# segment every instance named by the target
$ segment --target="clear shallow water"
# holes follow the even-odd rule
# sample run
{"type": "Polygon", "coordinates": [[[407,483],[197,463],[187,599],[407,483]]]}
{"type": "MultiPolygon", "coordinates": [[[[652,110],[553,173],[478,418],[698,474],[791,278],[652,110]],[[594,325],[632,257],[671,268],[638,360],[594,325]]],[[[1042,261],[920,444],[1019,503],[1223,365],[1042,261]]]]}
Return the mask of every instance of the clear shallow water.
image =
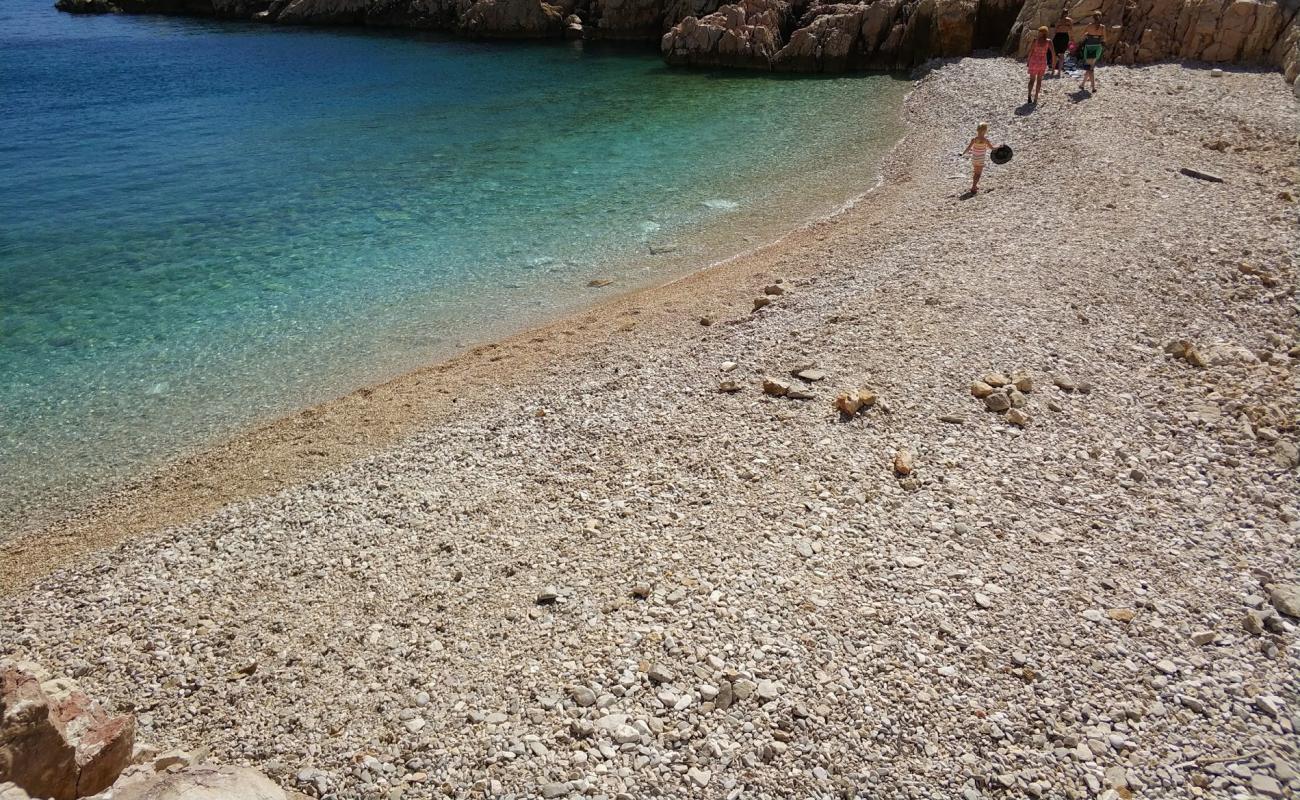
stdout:
{"type": "Polygon", "coordinates": [[[879,158],[896,138],[904,82],[883,76],[801,79],[667,70],[655,52],[554,43],[467,43],[432,36],[296,29],[147,17],[73,17],[55,12],[46,0],[5,0],[0,13],[0,527],[42,521],[122,479],[249,425],[394,375],[465,346],[598,299],[590,278],[615,278],[613,290],[657,282],[803,223],[871,185],[879,158]]]}

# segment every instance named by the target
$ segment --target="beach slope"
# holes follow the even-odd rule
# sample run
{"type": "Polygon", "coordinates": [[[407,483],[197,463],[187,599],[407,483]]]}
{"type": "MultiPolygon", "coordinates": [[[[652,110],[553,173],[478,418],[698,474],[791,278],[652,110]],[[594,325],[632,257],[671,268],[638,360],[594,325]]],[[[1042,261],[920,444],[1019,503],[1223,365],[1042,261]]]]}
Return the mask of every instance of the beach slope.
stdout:
{"type": "MultiPolygon", "coordinates": [[[[850,210],[768,247],[666,288],[642,293],[345,402],[337,439],[392,423],[379,451],[310,482],[89,552],[66,543],[56,558],[36,540],[6,552],[0,654],[35,659],[138,717],[140,737],[164,745],[209,746],[218,760],[257,765],[290,788],[337,797],[532,796],[990,796],[1199,796],[1298,791],[1294,696],[1296,622],[1270,601],[1297,581],[1296,400],[1297,106],[1281,75],[1165,66],[1102,69],[1097,96],[1074,95],[1072,80],[1047,80],[1038,108],[1020,108],[1024,65],[993,58],[935,65],[906,102],[907,136],[885,166],[885,184],[850,210]],[[981,119],[1017,156],[986,173],[980,195],[964,198],[969,166],[957,156],[981,119]],[[847,420],[832,405],[837,395],[869,388],[877,402],[847,420]]],[[[111,514],[91,542],[115,541],[111,514]]]]}

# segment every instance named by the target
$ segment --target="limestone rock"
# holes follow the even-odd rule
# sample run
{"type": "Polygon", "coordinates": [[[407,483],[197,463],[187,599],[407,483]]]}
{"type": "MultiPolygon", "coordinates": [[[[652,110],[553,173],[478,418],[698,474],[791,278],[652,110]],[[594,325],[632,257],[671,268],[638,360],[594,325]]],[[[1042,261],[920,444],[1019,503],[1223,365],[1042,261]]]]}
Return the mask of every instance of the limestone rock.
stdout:
{"type": "Polygon", "coordinates": [[[1272,587],[1269,599],[1274,608],[1281,614],[1294,618],[1300,618],[1300,584],[1279,584],[1272,587]]]}
{"type": "Polygon", "coordinates": [[[909,476],[914,470],[914,457],[910,450],[904,448],[896,452],[893,462],[894,472],[901,476],[909,476]]]}
{"type": "Polygon", "coordinates": [[[467,36],[513,38],[544,38],[561,36],[564,16],[561,7],[536,0],[476,0],[459,19],[457,25],[458,31],[467,36]]]}
{"type": "Polygon", "coordinates": [[[789,383],[773,378],[768,377],[763,379],[762,386],[764,393],[770,396],[786,396],[791,388],[789,383]]]}
{"type": "Polygon", "coordinates": [[[51,679],[36,665],[5,662],[0,665],[0,780],[11,781],[35,797],[67,800],[96,793],[110,786],[130,762],[134,741],[134,719],[129,716],[110,716],[70,679],[51,679]]]}
{"type": "Polygon", "coordinates": [[[773,60],[782,42],[782,29],[788,26],[791,15],[791,5],[780,0],[743,0],[739,3],[726,4],[705,17],[687,16],[662,36],[661,53],[669,64],[701,66],[729,66],[754,69],[771,69],[773,60]]]}
{"type": "Polygon", "coordinates": [[[193,765],[174,772],[161,773],[150,779],[130,783],[114,790],[113,800],[286,800],[285,792],[265,776],[253,769],[233,766],[193,765]]]}
{"type": "MultiPolygon", "coordinates": [[[[1300,70],[1300,52],[1296,52],[1300,34],[1296,3],[1271,0],[1218,0],[1209,3],[1196,0],[1133,0],[1125,5],[1104,1],[1100,6],[1107,29],[1105,60],[1110,63],[1143,64],[1166,60],[1190,60],[1270,65],[1281,68],[1292,82],[1300,70]]],[[[1004,44],[1004,51],[1023,57],[1039,25],[1054,25],[1063,7],[1054,0],[1025,0],[1004,44]]],[[[1099,8],[1096,2],[1066,4],[1079,26],[1075,37],[1081,36],[1086,13],[1099,8]]]]}

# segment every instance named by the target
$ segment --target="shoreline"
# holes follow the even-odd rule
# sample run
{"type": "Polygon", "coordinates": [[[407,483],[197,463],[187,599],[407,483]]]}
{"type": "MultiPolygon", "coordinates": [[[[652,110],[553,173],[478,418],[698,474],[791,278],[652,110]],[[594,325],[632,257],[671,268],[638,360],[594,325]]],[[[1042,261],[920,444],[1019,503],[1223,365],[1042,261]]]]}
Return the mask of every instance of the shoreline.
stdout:
{"type": "MultiPolygon", "coordinates": [[[[692,303],[696,282],[719,289],[730,274],[745,272],[796,247],[815,230],[833,225],[889,185],[888,175],[909,136],[905,107],[918,81],[911,81],[898,120],[903,133],[878,161],[875,183],[825,212],[772,239],[654,284],[607,297],[457,352],[389,378],[247,428],[193,452],[183,453],[99,495],[84,507],[32,528],[22,527],[0,543],[0,598],[16,594],[38,579],[85,554],[113,546],[137,533],[185,524],[228,506],[310,483],[398,443],[420,429],[464,410],[463,401],[486,401],[489,393],[526,383],[554,359],[572,359],[595,337],[604,342],[627,332],[646,304],[692,303]]],[[[685,315],[696,323],[711,305],[696,303],[685,315]]],[[[651,318],[659,324],[683,323],[662,310],[651,318]]]]}
{"type": "Polygon", "coordinates": [[[344,424],[369,408],[372,429],[426,409],[429,423],[318,480],[125,540],[48,574],[0,605],[0,656],[36,662],[135,718],[140,740],[166,748],[204,748],[216,762],[255,766],[286,788],[324,798],[482,796],[730,797],[867,796],[1199,797],[1300,792],[1294,713],[1300,525],[1296,322],[1300,110],[1276,73],[1215,76],[1175,65],[1099,71],[1100,94],[1082,97],[1067,80],[1047,82],[1039,108],[1016,108],[1025,67],[1009,60],[960,60],[931,70],[906,101],[908,133],[882,168],[887,183],[867,202],[736,263],[468,355],[403,392],[384,385],[299,422],[286,453],[328,434],[363,451],[344,424]],[[968,197],[969,166],[954,155],[980,120],[1017,151],[968,197]],[[835,398],[867,387],[877,402],[846,418],[835,398]]]}

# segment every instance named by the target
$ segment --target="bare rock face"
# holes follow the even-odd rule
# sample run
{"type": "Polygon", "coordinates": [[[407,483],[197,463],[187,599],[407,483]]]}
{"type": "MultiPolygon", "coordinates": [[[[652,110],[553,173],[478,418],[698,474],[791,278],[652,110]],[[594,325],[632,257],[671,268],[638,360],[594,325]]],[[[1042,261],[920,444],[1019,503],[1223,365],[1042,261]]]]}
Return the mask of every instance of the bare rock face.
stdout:
{"type": "Polygon", "coordinates": [[[797,5],[786,6],[799,17],[796,24],[772,24],[751,19],[763,8],[754,0],[746,0],[734,6],[744,12],[744,18],[727,14],[728,5],[701,19],[687,17],[671,29],[661,43],[668,63],[736,66],[794,72],[841,72],[853,69],[908,69],[933,57],[967,56],[973,49],[1002,45],[1023,0],[879,0],[857,3],[814,3],[802,9],[797,5]]]}
{"type": "Polygon", "coordinates": [[[113,800],[286,800],[286,794],[281,788],[256,770],[234,766],[192,765],[176,771],[162,773],[148,779],[124,782],[113,790],[113,800]]]}
{"type": "MultiPolygon", "coordinates": [[[[1300,64],[1300,0],[1081,0],[1068,6],[1068,13],[1081,25],[1087,16],[1099,10],[1108,29],[1106,60],[1113,63],[1140,64],[1173,59],[1186,59],[1212,62],[1269,65],[1282,67],[1288,80],[1294,80],[1300,64]]],[[[1048,0],[1025,0],[1005,45],[1005,51],[1023,56],[1038,25],[1054,25],[1061,9],[1059,3],[1048,0]]]]}
{"type": "Polygon", "coordinates": [[[458,31],[469,36],[512,38],[545,38],[562,36],[564,9],[559,6],[535,0],[476,0],[460,18],[457,27],[458,31]]]}
{"type": "Polygon", "coordinates": [[[110,786],[130,762],[134,741],[134,719],[129,716],[110,717],[69,679],[52,679],[36,665],[7,662],[0,665],[0,781],[10,781],[33,797],[69,800],[93,794],[110,786]]]}
{"type": "Polygon", "coordinates": [[[592,5],[595,17],[598,21],[598,31],[601,38],[625,40],[648,40],[652,41],[664,32],[665,11],[666,3],[662,0],[595,0],[592,5]]]}
{"type": "Polygon", "coordinates": [[[716,11],[700,19],[690,15],[673,27],[661,40],[661,51],[669,64],[702,66],[726,66],[770,70],[782,40],[782,28],[790,24],[791,5],[781,0],[742,0],[742,2],[722,6],[716,11]]]}

